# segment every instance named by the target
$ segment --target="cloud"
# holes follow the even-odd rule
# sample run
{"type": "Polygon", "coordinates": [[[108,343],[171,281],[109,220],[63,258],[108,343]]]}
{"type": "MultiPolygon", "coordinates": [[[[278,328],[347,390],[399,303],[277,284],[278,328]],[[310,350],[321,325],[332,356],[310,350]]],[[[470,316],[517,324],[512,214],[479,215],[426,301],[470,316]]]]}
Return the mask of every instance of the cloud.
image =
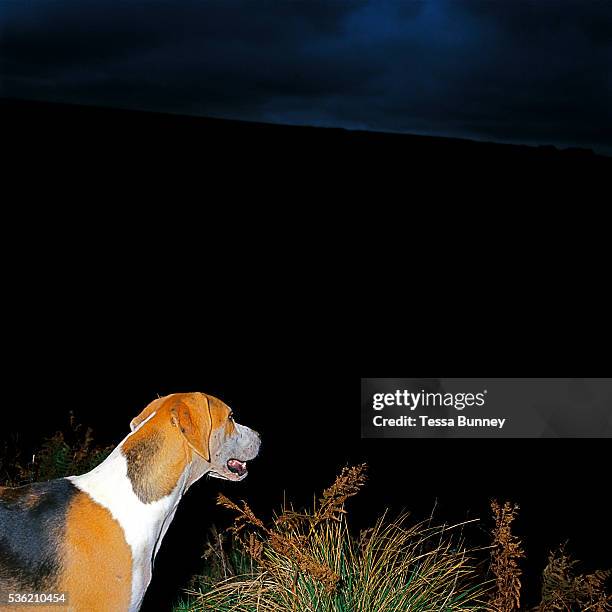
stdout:
{"type": "Polygon", "coordinates": [[[524,142],[547,142],[612,148],[612,76],[612,13],[607,2],[594,0],[517,1],[511,2],[436,0],[406,2],[377,0],[355,2],[330,0],[299,2],[201,0],[141,2],[130,0],[112,6],[102,0],[32,0],[28,3],[0,0],[0,50],[3,92],[10,95],[254,119],[450,135],[524,142]]]}

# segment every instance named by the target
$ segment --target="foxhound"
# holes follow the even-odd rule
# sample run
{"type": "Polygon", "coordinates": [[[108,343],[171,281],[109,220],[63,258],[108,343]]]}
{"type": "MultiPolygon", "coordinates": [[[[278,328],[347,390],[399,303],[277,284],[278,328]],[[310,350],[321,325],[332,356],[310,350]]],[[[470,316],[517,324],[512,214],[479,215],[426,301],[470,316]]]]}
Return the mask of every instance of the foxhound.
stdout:
{"type": "MultiPolygon", "coordinates": [[[[117,612],[138,610],[151,579],[153,561],[185,491],[205,474],[226,480],[241,481],[248,475],[246,462],[257,457],[261,440],[256,432],[235,422],[230,408],[217,398],[201,393],[179,393],[153,400],[130,424],[131,431],[101,464],[86,474],[13,488],[0,487],[0,610],[5,610],[10,602],[38,603],[56,601],[65,602],[65,607],[48,607],[57,612],[62,609],[78,612],[117,612]],[[52,595],[55,599],[40,599],[52,595]]],[[[37,605],[31,609],[48,609],[37,605]]]]}

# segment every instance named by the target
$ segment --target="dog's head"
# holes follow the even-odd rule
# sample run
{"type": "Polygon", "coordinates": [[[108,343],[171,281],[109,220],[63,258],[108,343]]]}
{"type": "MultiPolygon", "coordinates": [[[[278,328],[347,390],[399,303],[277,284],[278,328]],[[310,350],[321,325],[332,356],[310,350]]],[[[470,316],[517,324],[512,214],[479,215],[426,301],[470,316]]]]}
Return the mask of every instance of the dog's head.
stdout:
{"type": "Polygon", "coordinates": [[[174,435],[178,436],[188,448],[192,455],[192,461],[198,466],[189,484],[205,473],[215,477],[235,481],[243,480],[247,474],[247,462],[257,457],[260,446],[260,437],[255,431],[236,422],[231,409],[223,401],[203,393],[196,392],[172,394],[153,401],[129,424],[133,431],[146,424],[149,419],[162,420],[174,435]]]}

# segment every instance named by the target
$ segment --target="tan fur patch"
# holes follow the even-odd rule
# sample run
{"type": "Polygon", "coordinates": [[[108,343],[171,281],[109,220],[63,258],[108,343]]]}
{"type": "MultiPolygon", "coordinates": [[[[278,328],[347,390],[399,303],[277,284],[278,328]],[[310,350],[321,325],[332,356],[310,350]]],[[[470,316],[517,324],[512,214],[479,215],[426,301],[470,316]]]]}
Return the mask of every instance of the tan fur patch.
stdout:
{"type": "Polygon", "coordinates": [[[80,493],[73,500],[68,510],[62,556],[62,572],[57,587],[58,591],[68,593],[68,608],[84,612],[122,612],[129,608],[131,596],[132,564],[131,550],[125,539],[122,528],[107,509],[93,501],[86,493],[80,493]]]}
{"type": "Polygon", "coordinates": [[[126,440],[122,446],[122,452],[126,458],[128,469],[128,475],[135,493],[143,503],[150,503],[158,500],[171,493],[176,486],[180,477],[185,469],[188,457],[183,443],[172,426],[168,416],[167,422],[150,421],[146,423],[126,440]]]}

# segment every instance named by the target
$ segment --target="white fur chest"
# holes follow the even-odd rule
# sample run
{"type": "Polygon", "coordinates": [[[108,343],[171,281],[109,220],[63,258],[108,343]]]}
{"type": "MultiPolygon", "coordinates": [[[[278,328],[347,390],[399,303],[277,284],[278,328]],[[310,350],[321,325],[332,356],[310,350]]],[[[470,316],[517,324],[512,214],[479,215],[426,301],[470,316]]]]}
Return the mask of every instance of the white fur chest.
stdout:
{"type": "Polygon", "coordinates": [[[173,491],[162,499],[149,503],[143,503],[135,494],[127,474],[127,461],[118,446],[105,461],[89,473],[79,476],[68,477],[76,487],[85,492],[96,502],[109,510],[113,517],[123,529],[126,541],[130,547],[132,555],[132,575],[130,612],[138,611],[151,577],[153,560],[163,537],[172,519],[183,492],[187,475],[182,475],[173,491]]]}

